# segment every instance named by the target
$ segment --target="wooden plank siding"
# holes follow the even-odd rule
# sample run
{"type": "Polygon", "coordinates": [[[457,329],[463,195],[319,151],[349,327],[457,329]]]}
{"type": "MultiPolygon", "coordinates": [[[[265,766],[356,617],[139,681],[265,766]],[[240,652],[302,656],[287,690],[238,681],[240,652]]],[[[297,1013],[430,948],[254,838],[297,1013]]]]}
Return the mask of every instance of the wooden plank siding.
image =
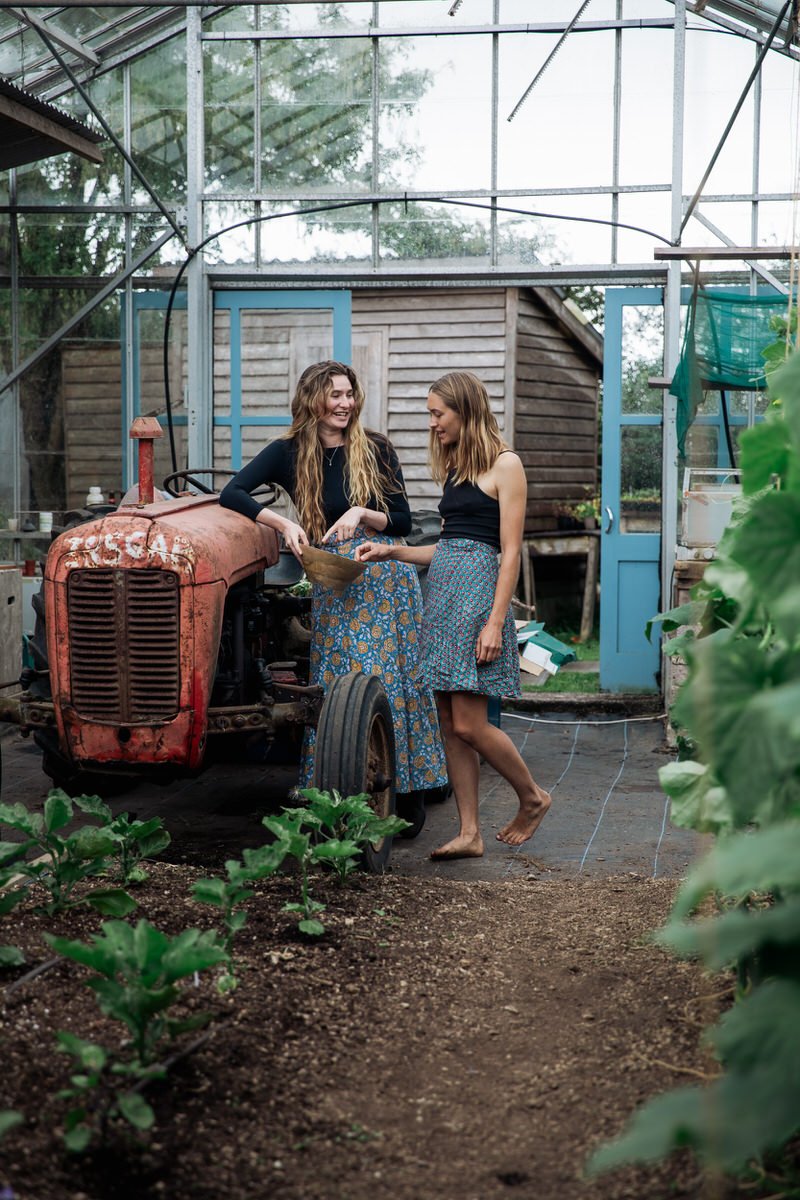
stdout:
{"type": "Polygon", "coordinates": [[[524,463],[528,485],[526,535],[556,527],[558,506],[579,500],[597,492],[598,404],[601,365],[597,356],[570,329],[575,319],[562,310],[556,294],[549,289],[518,289],[515,362],[514,445],[524,463]]]}
{"type": "Polygon", "coordinates": [[[506,394],[507,334],[505,288],[493,288],[366,290],[353,293],[352,316],[354,340],[361,326],[385,329],[386,431],[400,457],[412,509],[436,507],[442,491],[432,479],[428,467],[428,422],[425,403],[430,385],[449,370],[460,369],[472,370],[485,382],[501,429],[506,425],[506,394]]]}

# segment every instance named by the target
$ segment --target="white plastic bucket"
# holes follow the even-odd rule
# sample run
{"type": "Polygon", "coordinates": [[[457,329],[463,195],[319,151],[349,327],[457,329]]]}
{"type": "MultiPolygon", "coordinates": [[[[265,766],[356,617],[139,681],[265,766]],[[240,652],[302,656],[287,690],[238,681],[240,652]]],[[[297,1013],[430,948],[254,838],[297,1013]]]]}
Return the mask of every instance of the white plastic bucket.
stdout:
{"type": "Polygon", "coordinates": [[[682,544],[688,547],[716,546],[730,520],[734,500],[741,494],[741,486],[738,482],[739,472],[731,469],[703,470],[688,468],[684,475],[682,530],[682,544]]]}

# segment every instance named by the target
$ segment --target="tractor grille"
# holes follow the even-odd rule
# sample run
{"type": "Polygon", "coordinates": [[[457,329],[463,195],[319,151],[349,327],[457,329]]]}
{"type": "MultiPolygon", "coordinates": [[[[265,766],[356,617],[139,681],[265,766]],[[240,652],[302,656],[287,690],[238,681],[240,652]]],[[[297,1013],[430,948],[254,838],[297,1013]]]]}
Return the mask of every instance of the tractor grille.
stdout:
{"type": "Polygon", "coordinates": [[[179,701],[179,592],[177,576],[172,572],[153,570],[90,569],[72,571],[68,581],[68,618],[72,702],[80,717],[119,724],[151,723],[170,719],[177,713],[179,701]]]}

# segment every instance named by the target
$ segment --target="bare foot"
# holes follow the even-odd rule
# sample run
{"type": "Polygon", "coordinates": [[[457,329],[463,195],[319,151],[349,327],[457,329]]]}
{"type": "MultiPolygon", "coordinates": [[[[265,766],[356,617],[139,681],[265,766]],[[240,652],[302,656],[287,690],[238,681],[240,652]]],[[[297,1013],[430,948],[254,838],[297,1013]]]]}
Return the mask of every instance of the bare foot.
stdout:
{"type": "Polygon", "coordinates": [[[551,804],[551,796],[541,788],[537,788],[536,798],[528,803],[520,803],[519,811],[513,820],[499,831],[496,836],[497,840],[512,846],[520,845],[532,836],[545,816],[551,804]]]}
{"type": "Polygon", "coordinates": [[[484,853],[484,844],[479,832],[469,837],[460,835],[430,853],[430,859],[437,861],[465,858],[482,857],[484,853]]]}

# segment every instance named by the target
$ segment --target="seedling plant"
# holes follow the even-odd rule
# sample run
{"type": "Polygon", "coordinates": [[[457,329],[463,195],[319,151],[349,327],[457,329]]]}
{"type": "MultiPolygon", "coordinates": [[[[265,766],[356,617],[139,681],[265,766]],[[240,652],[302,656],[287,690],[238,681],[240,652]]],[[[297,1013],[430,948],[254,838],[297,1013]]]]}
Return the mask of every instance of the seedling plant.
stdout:
{"type": "Polygon", "coordinates": [[[104,1133],[109,1120],[119,1115],[136,1129],[148,1129],[155,1119],[152,1110],[137,1089],[166,1072],[160,1057],[166,1044],[182,1034],[206,1025],[211,1015],[205,1012],[181,1019],[170,1014],[181,998],[179,981],[224,962],[228,956],[215,930],[188,929],[172,939],[142,919],[134,926],[117,920],[104,922],[88,943],[45,934],[46,941],[57,953],[96,972],[86,983],[96,994],[101,1011],[124,1025],[129,1033],[125,1058],[61,1030],[58,1035],[59,1046],[74,1058],[79,1069],[71,1078],[72,1087],[61,1093],[62,1098],[76,1102],[67,1114],[65,1142],[70,1150],[84,1150],[95,1133],[104,1133]],[[116,1086],[116,1080],[134,1079],[136,1086],[116,1086]]]}
{"type": "Polygon", "coordinates": [[[20,842],[0,842],[0,887],[5,888],[0,901],[0,912],[8,911],[26,897],[32,884],[37,884],[47,893],[48,899],[41,907],[51,915],[85,902],[105,915],[124,916],[136,906],[132,898],[122,887],[95,888],[84,897],[75,896],[76,885],[107,873],[118,844],[98,806],[103,805],[98,797],[79,796],[72,799],[61,789],[53,789],[48,793],[42,813],[31,812],[22,804],[0,804],[0,822],[22,833],[25,839],[20,842]],[[99,817],[106,827],[88,824],[71,832],[66,831],[74,816],[74,806],[89,816],[99,817]]]}
{"type": "Polygon", "coordinates": [[[227,880],[215,877],[198,880],[191,886],[192,897],[199,902],[212,905],[222,910],[223,935],[221,943],[228,956],[228,968],[219,979],[217,986],[223,992],[232,990],[236,985],[235,962],[232,951],[234,937],[245,925],[248,916],[242,907],[254,894],[250,884],[273,874],[278,870],[285,856],[285,849],[282,842],[277,842],[257,849],[244,849],[242,861],[228,860],[225,864],[227,880]]]}

